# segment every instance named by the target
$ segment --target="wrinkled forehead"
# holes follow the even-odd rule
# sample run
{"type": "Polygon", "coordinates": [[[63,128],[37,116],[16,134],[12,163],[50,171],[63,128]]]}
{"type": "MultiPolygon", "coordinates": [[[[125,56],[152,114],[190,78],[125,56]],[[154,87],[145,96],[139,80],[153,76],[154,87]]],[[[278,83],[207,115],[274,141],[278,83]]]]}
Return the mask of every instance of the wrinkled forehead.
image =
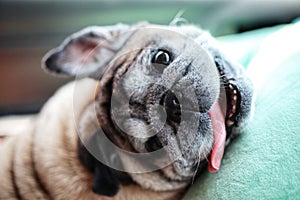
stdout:
{"type": "Polygon", "coordinates": [[[196,38],[200,37],[204,32],[194,26],[189,25],[181,26],[171,26],[153,25],[149,25],[135,31],[132,35],[127,44],[127,47],[138,49],[140,48],[151,47],[159,48],[171,51],[178,54],[184,50],[193,51],[200,48],[199,44],[195,43],[196,38]]]}

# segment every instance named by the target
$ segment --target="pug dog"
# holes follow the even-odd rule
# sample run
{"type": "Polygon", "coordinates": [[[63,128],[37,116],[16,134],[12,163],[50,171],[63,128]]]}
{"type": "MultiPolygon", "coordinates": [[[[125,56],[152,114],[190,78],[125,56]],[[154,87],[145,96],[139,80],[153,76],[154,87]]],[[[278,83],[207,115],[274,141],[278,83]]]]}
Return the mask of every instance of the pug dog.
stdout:
{"type": "Polygon", "coordinates": [[[62,87],[48,101],[37,115],[30,118],[25,126],[17,133],[5,138],[0,150],[0,199],[105,199],[109,197],[113,199],[180,199],[201,169],[206,167],[211,173],[219,170],[225,146],[237,135],[248,122],[253,110],[253,88],[251,82],[240,65],[232,61],[221,51],[213,37],[207,32],[193,25],[168,26],[151,24],[143,22],[132,25],[119,24],[112,26],[96,26],[86,28],[70,36],[58,47],[47,53],[43,60],[43,68],[54,75],[75,76],[76,80],[62,87]]]}

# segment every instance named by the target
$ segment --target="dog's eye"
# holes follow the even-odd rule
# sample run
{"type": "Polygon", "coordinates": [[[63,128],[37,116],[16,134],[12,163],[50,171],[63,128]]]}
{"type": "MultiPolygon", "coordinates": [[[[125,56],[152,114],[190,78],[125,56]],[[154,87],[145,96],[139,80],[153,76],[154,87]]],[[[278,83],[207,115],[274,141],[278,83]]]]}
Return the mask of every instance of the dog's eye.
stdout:
{"type": "Polygon", "coordinates": [[[171,56],[168,54],[170,53],[164,50],[159,50],[154,56],[152,62],[153,63],[161,64],[165,65],[169,65],[171,61],[171,56]]]}
{"type": "Polygon", "coordinates": [[[171,62],[171,57],[170,53],[164,50],[160,50],[153,56],[152,61],[152,62],[154,66],[157,71],[162,72],[166,66],[168,66],[171,62]]]}

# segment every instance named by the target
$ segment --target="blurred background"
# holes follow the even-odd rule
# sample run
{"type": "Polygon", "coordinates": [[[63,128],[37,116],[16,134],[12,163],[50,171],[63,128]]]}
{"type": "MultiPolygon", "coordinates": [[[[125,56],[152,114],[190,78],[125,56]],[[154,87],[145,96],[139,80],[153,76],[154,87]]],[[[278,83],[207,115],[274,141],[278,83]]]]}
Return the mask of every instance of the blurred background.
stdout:
{"type": "Polygon", "coordinates": [[[228,1],[155,1],[127,1],[123,0],[99,1],[2,1],[0,3],[0,115],[32,113],[37,112],[43,104],[59,86],[72,79],[54,77],[46,73],[40,68],[43,55],[52,48],[57,46],[70,34],[90,25],[111,25],[119,22],[130,23],[146,20],[152,23],[169,24],[178,12],[184,11],[182,16],[190,23],[197,25],[210,31],[214,37],[235,34],[260,28],[289,23],[300,16],[300,1],[248,1],[244,0],[228,1]]]}

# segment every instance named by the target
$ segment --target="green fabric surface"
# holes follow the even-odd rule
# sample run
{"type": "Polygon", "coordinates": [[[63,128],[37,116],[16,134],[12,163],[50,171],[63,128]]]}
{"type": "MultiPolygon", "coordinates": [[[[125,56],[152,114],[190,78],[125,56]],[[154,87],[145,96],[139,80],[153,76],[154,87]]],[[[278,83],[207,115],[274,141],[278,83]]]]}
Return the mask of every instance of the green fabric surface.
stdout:
{"type": "Polygon", "coordinates": [[[237,61],[247,68],[248,65],[253,57],[256,53],[260,45],[265,38],[271,34],[285,26],[286,25],[280,25],[272,27],[264,28],[252,31],[246,32],[236,35],[230,35],[217,38],[221,45],[222,50],[234,60],[237,61]]]}
{"type": "Polygon", "coordinates": [[[300,34],[300,21],[298,23],[284,27],[272,34],[268,34],[258,45],[255,53],[249,62],[248,71],[253,80],[257,90],[257,96],[255,106],[255,112],[253,118],[247,127],[239,137],[233,141],[231,145],[227,148],[223,159],[220,171],[216,173],[203,172],[190,189],[184,198],[185,200],[216,199],[300,199],[300,44],[299,40],[300,34]]]}

